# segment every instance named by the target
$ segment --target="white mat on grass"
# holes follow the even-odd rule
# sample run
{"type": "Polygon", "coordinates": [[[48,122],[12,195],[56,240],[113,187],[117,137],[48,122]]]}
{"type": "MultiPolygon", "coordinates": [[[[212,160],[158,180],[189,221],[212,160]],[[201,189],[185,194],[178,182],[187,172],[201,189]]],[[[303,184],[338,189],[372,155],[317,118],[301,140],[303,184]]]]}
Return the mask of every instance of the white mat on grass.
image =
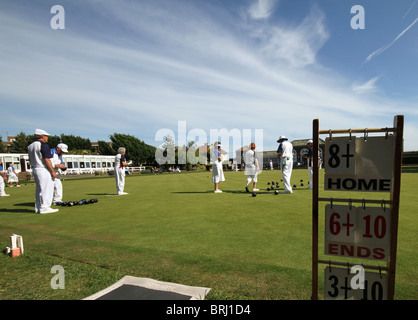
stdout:
{"type": "Polygon", "coordinates": [[[211,289],[210,288],[187,286],[174,283],[157,281],[149,278],[141,278],[129,276],[125,276],[120,280],[112,285],[90,296],[83,299],[84,300],[204,300],[204,299],[211,289]]]}

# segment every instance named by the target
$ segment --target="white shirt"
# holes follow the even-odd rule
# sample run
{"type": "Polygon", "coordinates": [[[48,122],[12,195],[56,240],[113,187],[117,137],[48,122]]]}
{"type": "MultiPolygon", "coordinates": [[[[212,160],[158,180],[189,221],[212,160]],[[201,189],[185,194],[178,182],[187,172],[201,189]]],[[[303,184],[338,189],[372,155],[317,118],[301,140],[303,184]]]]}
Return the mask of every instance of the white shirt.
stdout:
{"type": "Polygon", "coordinates": [[[256,164],[255,159],[256,161],[255,151],[251,150],[248,150],[245,154],[245,164],[246,166],[255,167],[256,164]]]}
{"type": "Polygon", "coordinates": [[[54,152],[52,161],[54,169],[57,174],[59,173],[59,168],[56,168],[55,165],[63,164],[62,154],[60,155],[57,153],[55,153],[54,152]]]}
{"type": "Polygon", "coordinates": [[[33,169],[42,168],[47,168],[46,164],[44,159],[47,158],[51,159],[52,158],[52,154],[48,144],[45,143],[39,140],[37,140],[28,146],[28,153],[30,161],[31,166],[33,169]]]}
{"type": "Polygon", "coordinates": [[[10,175],[14,175],[15,174],[14,169],[13,167],[9,166],[7,170],[7,173],[10,177],[10,175]]]}
{"type": "Polygon", "coordinates": [[[114,167],[116,169],[125,167],[124,166],[122,163],[122,162],[126,162],[126,160],[125,155],[123,155],[119,153],[115,156],[115,160],[114,167]]]}
{"type": "Polygon", "coordinates": [[[217,149],[213,149],[211,153],[211,163],[217,165],[222,164],[223,157],[222,156],[221,152],[216,148],[217,149]],[[220,162],[218,158],[222,159],[221,160],[220,162]]]}
{"type": "Polygon", "coordinates": [[[278,151],[276,152],[281,153],[281,158],[290,157],[292,160],[293,158],[293,148],[292,144],[288,141],[283,141],[279,146],[278,151]]]}

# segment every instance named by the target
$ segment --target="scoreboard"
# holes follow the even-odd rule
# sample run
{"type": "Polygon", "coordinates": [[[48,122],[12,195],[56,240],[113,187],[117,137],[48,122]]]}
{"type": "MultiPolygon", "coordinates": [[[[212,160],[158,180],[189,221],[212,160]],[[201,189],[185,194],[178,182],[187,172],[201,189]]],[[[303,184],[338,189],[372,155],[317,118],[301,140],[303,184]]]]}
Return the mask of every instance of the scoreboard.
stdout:
{"type": "Polygon", "coordinates": [[[394,128],[326,130],[319,130],[319,119],[313,120],[313,155],[312,240],[312,299],[318,299],[318,263],[327,264],[324,270],[324,299],[343,300],[381,300],[394,299],[398,226],[403,145],[403,115],[394,116],[394,128]],[[377,200],[375,199],[319,197],[319,134],[329,134],[325,141],[324,164],[324,191],[339,191],[350,192],[354,194],[375,192],[389,195],[390,199],[377,200]],[[324,245],[323,254],[334,260],[319,259],[318,243],[319,219],[319,201],[326,201],[324,216],[324,245]],[[360,271],[353,273],[349,266],[357,266],[360,271]],[[371,265],[363,264],[362,260],[373,261],[371,265]],[[384,135],[369,136],[369,133],[384,133],[384,135]],[[347,134],[343,136],[334,136],[337,134],[347,134]],[[351,133],[362,134],[356,136],[351,133]],[[346,268],[340,266],[347,264],[346,268]]]}
{"type": "Polygon", "coordinates": [[[357,278],[359,272],[353,273],[352,268],[326,267],[324,274],[324,295],[326,300],[387,300],[387,275],[383,274],[380,272],[364,272],[364,280],[362,283],[358,283],[357,278]]]}
{"type": "Polygon", "coordinates": [[[325,141],[325,179],[324,184],[325,190],[371,192],[390,192],[392,187],[393,158],[394,144],[394,137],[390,135],[386,136],[380,137],[359,138],[353,137],[343,137],[327,138],[325,141]]]}
{"type": "Polygon", "coordinates": [[[388,261],[390,256],[390,232],[391,212],[390,208],[360,206],[360,207],[337,205],[332,205],[328,204],[325,209],[325,254],[330,255],[349,257],[383,261],[388,261]]]}

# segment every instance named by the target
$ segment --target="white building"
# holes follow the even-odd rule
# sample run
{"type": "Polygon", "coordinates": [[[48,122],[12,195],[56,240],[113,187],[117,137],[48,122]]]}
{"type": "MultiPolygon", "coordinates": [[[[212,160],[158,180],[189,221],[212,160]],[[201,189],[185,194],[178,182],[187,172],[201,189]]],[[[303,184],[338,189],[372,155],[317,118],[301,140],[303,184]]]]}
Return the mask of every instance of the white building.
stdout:
{"type": "MultiPolygon", "coordinates": [[[[63,160],[65,165],[68,169],[61,174],[91,174],[97,171],[105,172],[113,170],[115,160],[115,156],[109,155],[106,156],[102,155],[79,155],[63,154],[63,160]]],[[[5,171],[11,163],[17,172],[15,173],[26,172],[31,172],[32,170],[30,164],[28,153],[23,154],[15,153],[0,153],[0,159],[2,160],[3,168],[5,171]]],[[[140,171],[145,170],[145,167],[128,167],[128,171],[140,171]]]]}

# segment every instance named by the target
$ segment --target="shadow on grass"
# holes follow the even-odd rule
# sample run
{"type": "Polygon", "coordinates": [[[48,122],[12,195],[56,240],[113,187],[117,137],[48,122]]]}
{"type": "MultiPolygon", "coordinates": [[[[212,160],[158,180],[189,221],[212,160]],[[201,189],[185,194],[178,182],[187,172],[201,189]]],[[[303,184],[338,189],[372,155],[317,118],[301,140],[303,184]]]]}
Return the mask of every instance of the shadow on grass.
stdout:
{"type": "Polygon", "coordinates": [[[34,213],[35,202],[27,202],[25,203],[19,203],[13,204],[13,206],[22,207],[28,207],[28,209],[10,209],[2,208],[0,209],[0,213],[12,213],[10,212],[19,213],[34,213]]]}
{"type": "Polygon", "coordinates": [[[16,206],[21,206],[30,207],[34,207],[35,205],[35,203],[33,202],[29,202],[25,203],[17,203],[13,205],[16,206]]]}
{"type": "MultiPolygon", "coordinates": [[[[248,195],[252,195],[253,191],[247,192],[244,190],[228,190],[222,189],[222,193],[248,195]]],[[[186,194],[206,194],[215,193],[213,192],[215,191],[212,190],[208,191],[177,191],[171,193],[186,194]]],[[[275,189],[270,191],[264,190],[257,191],[255,192],[257,195],[262,194],[270,194],[275,195],[275,191],[277,190],[279,195],[283,193],[284,189],[275,189]]],[[[306,188],[301,188],[297,189],[295,188],[294,187],[293,192],[306,191],[312,191],[306,188]]]]}
{"type": "Polygon", "coordinates": [[[177,192],[173,192],[171,193],[186,194],[197,194],[214,193],[214,191],[175,191],[177,192]]]}
{"type": "Polygon", "coordinates": [[[34,209],[6,209],[2,208],[4,209],[0,209],[0,213],[12,213],[10,212],[19,213],[34,213],[34,209]]]}
{"type": "MultiPolygon", "coordinates": [[[[252,196],[253,191],[251,189],[250,192],[249,192],[238,190],[228,190],[222,189],[222,195],[223,193],[230,194],[236,194],[252,196]]],[[[171,193],[184,194],[207,194],[214,193],[213,189],[209,191],[179,191],[173,192],[171,193]]],[[[260,190],[260,191],[253,192],[257,194],[257,195],[266,194],[270,194],[275,195],[275,191],[266,191],[260,190]]],[[[278,190],[280,195],[282,192],[283,194],[283,190],[278,190]]]]}
{"type": "MultiPolygon", "coordinates": [[[[173,192],[171,193],[188,194],[207,194],[214,193],[213,189],[209,191],[183,191],[173,192]]],[[[251,195],[252,192],[248,193],[244,190],[245,191],[232,190],[228,190],[222,189],[222,193],[226,193],[241,194],[246,195],[244,194],[251,195]]],[[[264,193],[260,191],[259,191],[256,192],[259,193],[264,193]]],[[[264,192],[266,193],[268,193],[269,192],[264,192]]]]}

